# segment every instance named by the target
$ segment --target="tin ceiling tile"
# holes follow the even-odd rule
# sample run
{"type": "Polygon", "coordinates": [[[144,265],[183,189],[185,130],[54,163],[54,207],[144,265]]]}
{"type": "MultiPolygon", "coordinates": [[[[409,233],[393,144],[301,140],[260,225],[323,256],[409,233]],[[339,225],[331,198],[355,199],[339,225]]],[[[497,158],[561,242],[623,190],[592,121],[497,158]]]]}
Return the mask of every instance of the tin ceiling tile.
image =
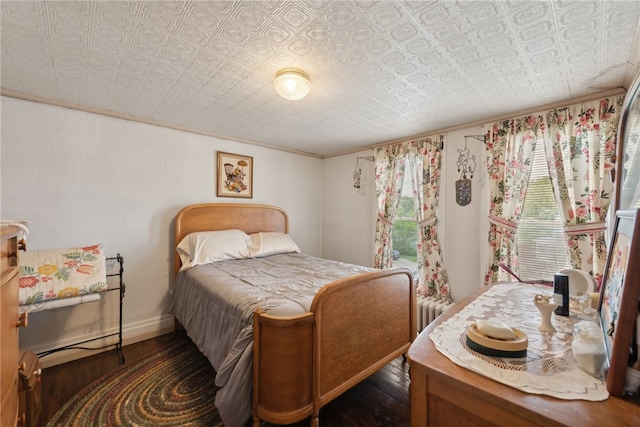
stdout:
{"type": "Polygon", "coordinates": [[[37,96],[54,103],[71,103],[93,109],[126,114],[228,138],[307,152],[321,156],[350,151],[378,143],[426,133],[443,128],[618,87],[638,68],[637,35],[640,2],[593,0],[575,2],[543,1],[284,1],[67,2],[0,2],[2,17],[0,86],[27,98],[37,96]],[[310,75],[313,89],[305,99],[291,103],[276,96],[272,81],[279,68],[300,67],[310,75]]]}

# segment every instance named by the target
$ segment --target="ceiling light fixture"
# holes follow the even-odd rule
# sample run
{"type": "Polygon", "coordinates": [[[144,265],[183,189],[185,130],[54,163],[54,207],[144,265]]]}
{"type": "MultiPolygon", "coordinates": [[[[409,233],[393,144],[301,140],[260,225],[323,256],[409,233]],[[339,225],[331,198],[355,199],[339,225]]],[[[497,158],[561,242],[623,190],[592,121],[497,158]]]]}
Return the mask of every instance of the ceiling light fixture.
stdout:
{"type": "Polygon", "coordinates": [[[303,98],[310,92],[310,85],[309,76],[303,71],[296,69],[284,69],[276,73],[275,82],[275,89],[279,95],[288,100],[298,100],[303,98]]]}

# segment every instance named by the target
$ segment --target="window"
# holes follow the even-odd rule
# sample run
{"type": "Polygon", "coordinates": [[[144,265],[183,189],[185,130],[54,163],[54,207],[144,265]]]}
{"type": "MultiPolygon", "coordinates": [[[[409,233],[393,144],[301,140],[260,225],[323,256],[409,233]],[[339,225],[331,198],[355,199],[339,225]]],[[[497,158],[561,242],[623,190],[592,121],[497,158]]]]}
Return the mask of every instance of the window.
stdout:
{"type": "Polygon", "coordinates": [[[393,248],[394,252],[393,267],[406,267],[415,273],[417,270],[417,248],[418,236],[416,214],[416,208],[413,194],[410,168],[407,162],[402,189],[400,203],[393,227],[393,248]]]}
{"type": "Polygon", "coordinates": [[[563,269],[570,268],[569,260],[566,248],[562,222],[554,195],[547,165],[543,140],[538,139],[531,174],[517,233],[519,258],[519,277],[523,280],[553,280],[553,275],[563,269]]]}
{"type": "Polygon", "coordinates": [[[631,130],[627,141],[624,147],[625,149],[623,164],[620,166],[624,168],[623,178],[624,176],[624,182],[622,194],[622,203],[626,208],[631,205],[631,208],[640,208],[640,187],[638,184],[640,181],[640,151],[640,125],[631,130]]]}

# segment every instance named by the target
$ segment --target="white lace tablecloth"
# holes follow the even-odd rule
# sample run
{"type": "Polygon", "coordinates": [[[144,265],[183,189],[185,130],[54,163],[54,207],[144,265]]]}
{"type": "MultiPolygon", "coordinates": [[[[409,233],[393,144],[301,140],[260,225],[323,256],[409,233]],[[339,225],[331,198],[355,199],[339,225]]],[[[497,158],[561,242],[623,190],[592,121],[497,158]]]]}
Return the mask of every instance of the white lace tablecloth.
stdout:
{"type": "Polygon", "coordinates": [[[554,292],[550,287],[517,283],[506,283],[495,285],[452,317],[436,327],[429,336],[438,350],[456,364],[497,381],[528,393],[547,395],[562,399],[576,399],[599,401],[607,399],[609,395],[603,379],[592,377],[578,367],[571,350],[573,324],[586,318],[573,313],[568,317],[552,315],[552,323],[557,332],[542,332],[537,329],[540,323],[540,314],[533,303],[534,296],[538,294],[549,295],[554,292]],[[527,356],[522,358],[506,358],[486,356],[469,348],[466,343],[467,327],[479,319],[498,319],[524,332],[528,338],[527,356]]]}

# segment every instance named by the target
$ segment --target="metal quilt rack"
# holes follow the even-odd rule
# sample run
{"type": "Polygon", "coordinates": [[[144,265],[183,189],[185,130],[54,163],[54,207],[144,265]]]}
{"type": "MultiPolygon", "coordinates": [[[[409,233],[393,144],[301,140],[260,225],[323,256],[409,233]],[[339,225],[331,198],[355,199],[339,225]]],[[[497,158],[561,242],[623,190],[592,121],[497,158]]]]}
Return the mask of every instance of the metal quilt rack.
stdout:
{"type": "Polygon", "coordinates": [[[123,270],[124,259],[119,253],[114,257],[107,257],[104,261],[115,261],[118,265],[117,271],[106,275],[107,278],[117,276],[119,279],[119,285],[116,287],[109,287],[105,292],[119,291],[119,327],[118,332],[103,335],[93,338],[85,340],[37,353],[37,357],[44,357],[51,354],[66,350],[74,349],[85,350],[101,350],[113,347],[118,351],[121,363],[125,362],[123,351],[122,321],[123,307],[123,302],[125,294],[126,286],[123,280],[123,270]],[[112,344],[108,344],[100,347],[89,347],[83,345],[91,342],[108,338],[114,336],[118,336],[118,341],[112,344]]]}

